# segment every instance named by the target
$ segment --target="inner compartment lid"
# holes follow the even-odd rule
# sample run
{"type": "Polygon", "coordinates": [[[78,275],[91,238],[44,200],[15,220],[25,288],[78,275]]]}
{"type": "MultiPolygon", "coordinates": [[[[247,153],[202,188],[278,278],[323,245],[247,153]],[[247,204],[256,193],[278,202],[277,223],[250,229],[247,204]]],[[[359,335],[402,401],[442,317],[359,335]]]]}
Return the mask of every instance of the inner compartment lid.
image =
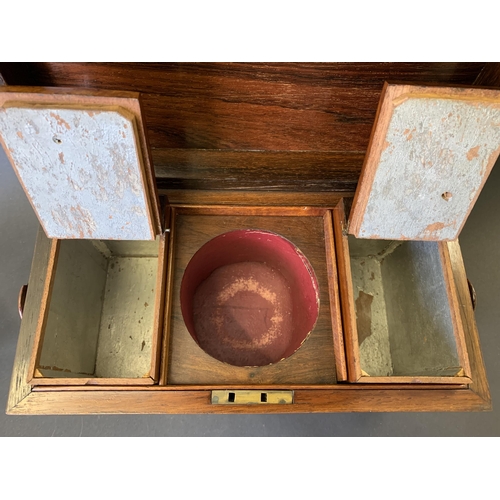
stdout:
{"type": "Polygon", "coordinates": [[[89,91],[80,89],[4,87],[0,92],[0,140],[33,207],[48,237],[66,239],[152,240],[161,232],[159,205],[138,93],[89,91]]]}
{"type": "Polygon", "coordinates": [[[457,238],[500,152],[500,91],[475,88],[460,88],[402,85],[394,85],[385,83],[363,167],[353,203],[349,223],[349,233],[359,238],[397,240],[453,240],[457,238]]]}

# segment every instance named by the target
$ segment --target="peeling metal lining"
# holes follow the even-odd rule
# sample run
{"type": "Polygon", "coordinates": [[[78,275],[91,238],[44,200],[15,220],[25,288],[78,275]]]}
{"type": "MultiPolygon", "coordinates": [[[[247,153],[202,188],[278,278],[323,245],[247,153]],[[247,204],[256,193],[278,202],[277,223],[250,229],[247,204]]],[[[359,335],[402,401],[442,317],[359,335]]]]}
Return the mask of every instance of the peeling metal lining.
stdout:
{"type": "Polygon", "coordinates": [[[27,106],[7,103],[0,110],[0,135],[7,153],[47,235],[52,238],[151,240],[155,238],[146,192],[140,148],[136,135],[134,117],[124,109],[111,110],[60,108],[53,106],[27,106]]]}
{"type": "Polygon", "coordinates": [[[406,86],[388,85],[382,100],[351,216],[350,233],[360,238],[403,240],[452,240],[456,239],[500,152],[500,92],[482,90],[464,92],[459,89],[436,89],[423,91],[427,88],[406,86]]]}

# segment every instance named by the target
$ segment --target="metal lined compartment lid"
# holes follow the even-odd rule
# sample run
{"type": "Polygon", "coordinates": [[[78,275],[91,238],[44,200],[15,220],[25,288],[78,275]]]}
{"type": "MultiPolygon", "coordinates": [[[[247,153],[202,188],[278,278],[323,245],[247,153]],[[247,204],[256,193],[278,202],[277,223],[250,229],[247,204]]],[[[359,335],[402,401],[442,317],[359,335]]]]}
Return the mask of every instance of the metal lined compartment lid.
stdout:
{"type": "Polygon", "coordinates": [[[349,232],[359,238],[397,240],[453,240],[457,238],[500,152],[500,91],[475,88],[459,88],[386,84],[383,90],[370,142],[350,215],[349,232]]]}
{"type": "Polygon", "coordinates": [[[51,238],[72,239],[153,240],[161,231],[157,196],[138,94],[134,93],[89,91],[80,89],[5,87],[0,90],[0,140],[33,207],[47,236],[51,238]]]}

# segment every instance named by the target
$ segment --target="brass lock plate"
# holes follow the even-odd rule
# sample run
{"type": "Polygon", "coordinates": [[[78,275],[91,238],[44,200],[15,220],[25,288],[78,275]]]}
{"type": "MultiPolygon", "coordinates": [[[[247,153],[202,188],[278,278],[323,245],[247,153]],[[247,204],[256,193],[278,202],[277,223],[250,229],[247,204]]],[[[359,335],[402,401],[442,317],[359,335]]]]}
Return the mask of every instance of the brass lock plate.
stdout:
{"type": "Polygon", "coordinates": [[[213,390],[211,396],[211,404],[236,405],[267,404],[293,404],[293,391],[276,391],[272,390],[268,391],[254,390],[213,390]]]}

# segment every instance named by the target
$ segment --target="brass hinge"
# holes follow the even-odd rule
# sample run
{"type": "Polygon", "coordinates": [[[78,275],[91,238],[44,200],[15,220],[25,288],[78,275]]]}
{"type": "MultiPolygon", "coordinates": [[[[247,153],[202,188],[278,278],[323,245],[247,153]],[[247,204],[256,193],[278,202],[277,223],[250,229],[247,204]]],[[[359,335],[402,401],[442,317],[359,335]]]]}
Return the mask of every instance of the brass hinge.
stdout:
{"type": "Polygon", "coordinates": [[[211,403],[214,404],[235,405],[270,404],[293,404],[293,391],[278,391],[272,390],[268,391],[252,390],[213,390],[211,396],[211,403]]]}

